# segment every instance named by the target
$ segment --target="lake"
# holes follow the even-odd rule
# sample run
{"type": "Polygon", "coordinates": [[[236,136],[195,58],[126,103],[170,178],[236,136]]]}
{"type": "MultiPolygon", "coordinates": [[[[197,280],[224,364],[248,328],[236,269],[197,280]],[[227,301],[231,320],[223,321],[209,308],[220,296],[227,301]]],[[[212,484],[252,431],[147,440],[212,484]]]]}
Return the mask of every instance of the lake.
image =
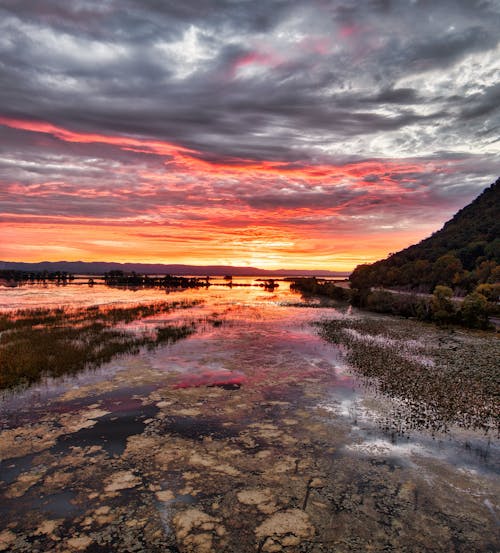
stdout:
{"type": "MultiPolygon", "coordinates": [[[[0,289],[0,311],[35,307],[125,305],[155,301],[201,300],[199,304],[120,325],[130,333],[147,334],[162,324],[191,325],[195,332],[181,340],[114,359],[98,368],[59,378],[47,378],[25,390],[3,392],[0,405],[0,551],[173,552],[347,552],[382,551],[491,552],[499,550],[499,442],[497,432],[451,425],[445,433],[426,428],[425,424],[402,428],[398,418],[406,399],[384,394],[373,379],[361,378],[349,364],[346,346],[323,340],[316,321],[373,319],[383,325],[386,319],[299,296],[281,279],[278,288],[266,290],[252,277],[234,278],[232,288],[222,279],[211,280],[220,286],[166,293],[157,289],[126,290],[99,285],[33,286],[0,289]]],[[[453,340],[453,349],[466,344],[498,344],[496,336],[463,331],[459,334],[415,323],[406,344],[417,352],[423,342],[453,340]]]]}

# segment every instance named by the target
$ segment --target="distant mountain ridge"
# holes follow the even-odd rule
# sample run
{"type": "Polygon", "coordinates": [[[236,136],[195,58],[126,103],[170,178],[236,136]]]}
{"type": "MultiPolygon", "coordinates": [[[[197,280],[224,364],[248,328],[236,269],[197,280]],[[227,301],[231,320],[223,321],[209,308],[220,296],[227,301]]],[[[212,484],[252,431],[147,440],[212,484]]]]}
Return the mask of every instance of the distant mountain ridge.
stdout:
{"type": "Polygon", "coordinates": [[[500,280],[500,177],[473,201],[455,214],[440,230],[418,243],[391,255],[387,259],[381,260],[369,265],[359,265],[350,276],[352,286],[359,289],[371,287],[397,287],[429,292],[437,285],[445,285],[463,292],[469,292],[480,284],[494,284],[500,280]]]}
{"type": "Polygon", "coordinates": [[[141,274],[161,274],[207,276],[222,276],[226,275],[239,276],[318,276],[341,277],[347,277],[349,272],[321,270],[289,270],[285,269],[275,270],[269,270],[252,267],[212,265],[208,266],[202,266],[178,264],[158,264],[103,262],[88,262],[78,261],[74,262],[64,261],[51,262],[47,261],[32,263],[0,261],[0,270],[16,270],[30,272],[47,272],[64,271],[74,274],[103,274],[110,271],[119,270],[126,272],[135,272],[141,274]]]}

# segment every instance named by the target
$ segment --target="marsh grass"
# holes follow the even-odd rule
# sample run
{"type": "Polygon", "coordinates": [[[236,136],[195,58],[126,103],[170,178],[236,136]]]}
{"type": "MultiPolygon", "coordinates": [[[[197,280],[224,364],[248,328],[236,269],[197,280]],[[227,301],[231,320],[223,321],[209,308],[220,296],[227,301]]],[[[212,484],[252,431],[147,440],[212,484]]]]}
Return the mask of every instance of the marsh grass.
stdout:
{"type": "Polygon", "coordinates": [[[133,332],[125,328],[116,328],[116,326],[181,309],[192,307],[201,302],[195,301],[190,302],[160,302],[124,307],[94,306],[76,309],[70,308],[34,309],[14,311],[0,315],[0,389],[31,384],[45,375],[56,377],[67,374],[73,374],[86,368],[96,368],[121,354],[139,352],[142,347],[153,348],[165,343],[178,341],[195,331],[192,325],[175,325],[157,326],[153,333],[148,334],[133,332]]]}
{"type": "Polygon", "coordinates": [[[347,360],[356,372],[375,385],[381,392],[399,400],[396,429],[401,432],[413,429],[426,429],[432,431],[447,431],[451,425],[500,433],[500,369],[498,363],[500,356],[500,342],[494,337],[468,333],[442,330],[431,332],[423,324],[410,321],[383,319],[374,320],[365,319],[341,319],[320,323],[322,335],[330,341],[347,346],[347,360]]]}

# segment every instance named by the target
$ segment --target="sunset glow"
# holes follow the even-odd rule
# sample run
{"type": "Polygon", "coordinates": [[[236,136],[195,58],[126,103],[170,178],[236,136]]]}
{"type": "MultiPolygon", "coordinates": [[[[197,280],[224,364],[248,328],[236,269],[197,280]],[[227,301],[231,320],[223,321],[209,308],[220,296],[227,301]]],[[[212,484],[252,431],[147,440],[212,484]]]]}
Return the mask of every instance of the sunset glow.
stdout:
{"type": "Polygon", "coordinates": [[[239,10],[230,3],[213,14],[210,10],[156,8],[132,1],[127,11],[114,1],[98,8],[94,3],[25,3],[21,1],[0,6],[0,42],[2,82],[0,93],[0,191],[1,261],[69,260],[254,266],[269,269],[322,269],[348,271],[360,263],[373,261],[428,236],[497,177],[500,156],[494,130],[498,121],[498,105],[493,98],[498,86],[498,11],[485,2],[473,10],[441,3],[436,7],[414,3],[382,12],[378,8],[342,10],[339,2],[278,4],[257,10],[253,3],[243,3],[239,10]]]}

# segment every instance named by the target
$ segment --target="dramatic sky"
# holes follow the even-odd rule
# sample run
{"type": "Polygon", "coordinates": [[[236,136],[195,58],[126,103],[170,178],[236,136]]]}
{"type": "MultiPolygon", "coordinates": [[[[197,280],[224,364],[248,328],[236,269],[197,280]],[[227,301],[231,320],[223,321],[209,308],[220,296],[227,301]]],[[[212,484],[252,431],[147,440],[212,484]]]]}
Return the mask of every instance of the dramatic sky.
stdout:
{"type": "Polygon", "coordinates": [[[266,268],[314,268],[349,270],[359,263],[372,261],[426,237],[497,178],[500,172],[500,0],[34,0],[0,0],[0,259],[22,261],[61,260],[91,260],[250,265],[266,268]]]}

